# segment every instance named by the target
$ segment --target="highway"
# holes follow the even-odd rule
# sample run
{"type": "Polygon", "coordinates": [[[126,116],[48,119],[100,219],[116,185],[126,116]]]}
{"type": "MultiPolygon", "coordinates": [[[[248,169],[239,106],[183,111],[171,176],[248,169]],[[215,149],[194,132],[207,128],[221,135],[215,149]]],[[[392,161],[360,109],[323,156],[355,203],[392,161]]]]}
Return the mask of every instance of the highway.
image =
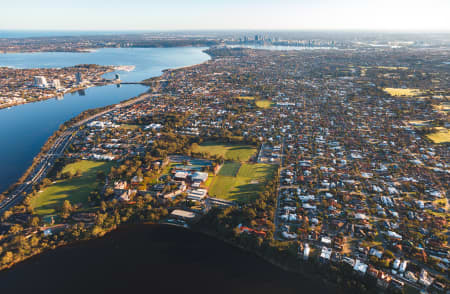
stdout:
{"type": "Polygon", "coordinates": [[[61,134],[54,142],[48,152],[40,157],[40,161],[23,183],[19,185],[11,192],[7,195],[5,200],[0,203],[0,215],[12,207],[22,202],[26,195],[28,193],[32,191],[33,186],[41,182],[46,176],[53,166],[55,160],[63,155],[66,149],[71,143],[77,132],[79,127],[104,115],[110,112],[145,100],[153,96],[157,96],[157,94],[144,94],[140,97],[123,103],[118,104],[114,107],[93,115],[83,120],[76,123],[61,134]]]}
{"type": "Polygon", "coordinates": [[[19,203],[23,200],[25,195],[31,191],[33,186],[41,181],[45,177],[55,161],[59,157],[64,153],[64,151],[69,144],[75,132],[68,130],[64,132],[57,138],[52,146],[45,155],[41,156],[41,160],[23,183],[16,187],[6,198],[0,205],[0,214],[4,213],[7,210],[13,206],[19,203]]]}
{"type": "Polygon", "coordinates": [[[275,240],[283,240],[278,236],[281,232],[280,223],[279,225],[280,205],[281,189],[282,185],[281,172],[286,168],[282,165],[284,165],[285,149],[285,137],[282,138],[281,151],[280,166],[278,170],[278,181],[277,193],[276,198],[277,198],[276,202],[276,206],[274,220],[274,224],[275,228],[274,237],[275,240]]]}

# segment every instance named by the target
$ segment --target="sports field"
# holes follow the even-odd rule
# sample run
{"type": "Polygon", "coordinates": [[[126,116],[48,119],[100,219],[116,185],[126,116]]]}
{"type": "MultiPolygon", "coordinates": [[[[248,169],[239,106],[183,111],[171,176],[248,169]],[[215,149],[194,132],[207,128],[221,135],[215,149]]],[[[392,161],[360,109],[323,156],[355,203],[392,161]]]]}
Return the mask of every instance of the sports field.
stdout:
{"type": "Polygon", "coordinates": [[[254,198],[257,197],[258,193],[263,191],[266,184],[273,176],[277,169],[277,165],[263,164],[239,164],[239,168],[236,173],[237,164],[232,162],[224,165],[219,173],[219,175],[215,177],[210,187],[209,192],[209,196],[240,202],[245,202],[254,198]]]}
{"type": "Polygon", "coordinates": [[[63,170],[63,173],[68,172],[75,174],[78,170],[82,172],[81,177],[74,177],[71,179],[60,180],[46,188],[43,192],[38,193],[33,199],[31,204],[34,210],[34,213],[40,215],[49,215],[57,213],[60,209],[64,200],[68,200],[73,204],[82,204],[87,202],[90,192],[96,188],[96,178],[97,172],[102,171],[108,173],[112,163],[106,162],[100,162],[83,160],[78,162],[67,165],[63,170]]]}
{"type": "Polygon", "coordinates": [[[438,131],[427,135],[427,137],[435,143],[437,144],[444,143],[449,143],[450,141],[450,130],[442,127],[438,127],[434,129],[438,131]]]}
{"type": "Polygon", "coordinates": [[[418,95],[419,95],[423,92],[421,90],[417,89],[412,89],[406,88],[408,89],[400,88],[384,88],[383,90],[391,95],[391,96],[396,97],[412,97],[418,95]]]}
{"type": "Polygon", "coordinates": [[[250,145],[236,144],[219,143],[213,142],[206,142],[201,144],[194,147],[192,151],[196,153],[209,153],[210,155],[214,155],[223,156],[225,160],[232,160],[236,161],[245,162],[249,160],[256,152],[256,148],[250,145]]]}
{"type": "Polygon", "coordinates": [[[239,96],[241,97],[237,97],[237,99],[244,100],[254,100],[257,107],[262,108],[270,108],[272,106],[272,102],[269,100],[256,100],[256,98],[252,96],[239,96]]]}
{"type": "Polygon", "coordinates": [[[242,165],[238,162],[226,162],[222,167],[219,172],[219,175],[224,176],[228,176],[235,177],[239,171],[241,166],[242,165]]]}
{"type": "Polygon", "coordinates": [[[129,124],[123,124],[119,127],[126,130],[136,130],[142,128],[142,126],[141,125],[129,124]]]}
{"type": "Polygon", "coordinates": [[[255,97],[251,96],[240,96],[238,97],[237,98],[237,99],[244,100],[255,100],[255,97]]]}
{"type": "Polygon", "coordinates": [[[258,100],[255,102],[257,107],[266,109],[271,107],[272,106],[272,102],[269,100],[258,100]]]}

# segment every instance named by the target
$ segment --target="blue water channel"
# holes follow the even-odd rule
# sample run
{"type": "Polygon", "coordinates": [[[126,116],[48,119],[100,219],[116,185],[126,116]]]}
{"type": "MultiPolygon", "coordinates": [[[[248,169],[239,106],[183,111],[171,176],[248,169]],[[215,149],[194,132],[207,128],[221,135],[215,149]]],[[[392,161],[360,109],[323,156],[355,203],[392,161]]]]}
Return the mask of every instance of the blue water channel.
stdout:
{"type": "MultiPolygon", "coordinates": [[[[115,85],[90,88],[80,92],[66,94],[62,99],[53,99],[16,106],[6,109],[0,110],[0,192],[4,190],[18,179],[28,167],[49,136],[55,132],[61,124],[85,110],[117,103],[145,92],[147,88],[141,85],[123,85],[119,88],[115,85]]],[[[209,59],[208,55],[202,52],[205,48],[182,47],[184,48],[134,48],[100,49],[91,53],[28,53],[0,54],[0,66],[8,66],[18,68],[47,68],[73,66],[79,64],[124,65],[135,65],[135,70],[128,72],[120,72],[122,81],[129,82],[137,82],[152,77],[159,76],[164,69],[181,67],[200,63],[209,59]]]]}

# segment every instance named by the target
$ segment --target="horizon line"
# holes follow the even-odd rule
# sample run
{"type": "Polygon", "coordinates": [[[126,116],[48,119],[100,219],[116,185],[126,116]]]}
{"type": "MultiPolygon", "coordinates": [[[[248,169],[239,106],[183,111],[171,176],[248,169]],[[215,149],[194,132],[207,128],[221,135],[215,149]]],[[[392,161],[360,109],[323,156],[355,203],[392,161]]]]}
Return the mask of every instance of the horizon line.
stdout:
{"type": "Polygon", "coordinates": [[[255,28],[249,29],[244,28],[236,29],[185,29],[32,29],[4,29],[0,28],[0,32],[3,31],[42,32],[257,32],[255,31],[264,32],[356,32],[364,32],[368,33],[372,32],[377,33],[381,32],[384,33],[443,33],[450,34],[450,29],[379,29],[363,28],[359,29],[351,28],[315,28],[293,29],[259,29],[255,28]]]}

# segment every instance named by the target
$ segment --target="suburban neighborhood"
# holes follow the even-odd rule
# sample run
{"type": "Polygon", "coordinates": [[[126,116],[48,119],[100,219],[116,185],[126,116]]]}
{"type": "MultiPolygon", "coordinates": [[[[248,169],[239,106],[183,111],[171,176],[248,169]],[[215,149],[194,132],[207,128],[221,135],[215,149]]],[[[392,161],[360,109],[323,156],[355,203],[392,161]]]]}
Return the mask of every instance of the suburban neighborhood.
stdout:
{"type": "MultiPolygon", "coordinates": [[[[24,202],[5,211],[0,226],[0,267],[8,267],[28,247],[55,246],[81,237],[100,236],[121,222],[157,222],[215,232],[219,237],[257,248],[276,248],[299,265],[314,261],[318,266],[350,270],[355,276],[370,279],[381,289],[395,293],[444,293],[448,292],[449,239],[450,123],[448,114],[450,101],[449,51],[434,49],[423,55],[414,49],[390,49],[275,51],[217,46],[207,50],[212,59],[200,65],[164,71],[163,76],[145,81],[150,88],[148,96],[136,102],[114,106],[74,128],[64,150],[44,179],[25,195],[24,202]],[[24,236],[24,240],[18,242],[16,236],[24,236]]],[[[109,69],[100,67],[92,75],[97,76],[109,69]]]]}

